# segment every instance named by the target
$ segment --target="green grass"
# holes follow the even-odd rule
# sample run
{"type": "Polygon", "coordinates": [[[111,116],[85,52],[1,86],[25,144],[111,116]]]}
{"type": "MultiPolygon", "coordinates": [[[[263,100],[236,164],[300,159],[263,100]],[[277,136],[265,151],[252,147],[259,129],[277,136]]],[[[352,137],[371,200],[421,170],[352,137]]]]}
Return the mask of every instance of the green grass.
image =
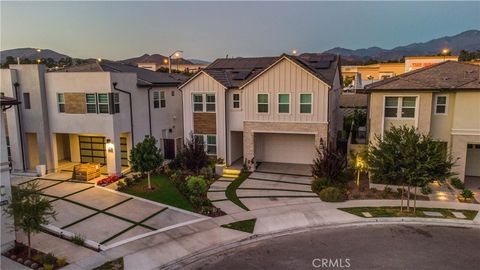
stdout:
{"type": "Polygon", "coordinates": [[[256,221],[256,219],[251,219],[247,220],[239,221],[223,225],[222,226],[222,227],[232,229],[249,233],[253,233],[256,221]]]}
{"type": "Polygon", "coordinates": [[[151,177],[151,183],[154,190],[148,190],[147,185],[147,178],[143,178],[137,181],[131,186],[124,188],[122,192],[157,202],[169,205],[190,211],[194,211],[193,207],[188,200],[178,190],[175,185],[167,176],[163,175],[157,175],[151,177]]]}
{"type": "Polygon", "coordinates": [[[250,173],[241,173],[238,178],[235,179],[227,188],[225,193],[227,198],[238,206],[242,208],[247,211],[249,211],[249,210],[241,201],[238,197],[236,193],[236,191],[241,184],[248,178],[249,174],[250,173]]]}
{"type": "Polygon", "coordinates": [[[424,214],[423,211],[439,212],[443,214],[444,217],[439,217],[437,218],[452,219],[456,219],[452,212],[452,211],[461,212],[466,216],[466,220],[473,220],[479,211],[472,210],[462,210],[439,208],[417,208],[414,214],[412,206],[410,212],[406,212],[406,208],[404,206],[404,211],[400,213],[400,207],[355,207],[353,208],[340,208],[338,209],[361,217],[365,217],[361,212],[366,212],[370,213],[374,217],[412,217],[433,218],[424,214]]]}
{"type": "Polygon", "coordinates": [[[123,257],[110,261],[98,267],[94,268],[94,270],[123,270],[124,268],[123,257]]]}

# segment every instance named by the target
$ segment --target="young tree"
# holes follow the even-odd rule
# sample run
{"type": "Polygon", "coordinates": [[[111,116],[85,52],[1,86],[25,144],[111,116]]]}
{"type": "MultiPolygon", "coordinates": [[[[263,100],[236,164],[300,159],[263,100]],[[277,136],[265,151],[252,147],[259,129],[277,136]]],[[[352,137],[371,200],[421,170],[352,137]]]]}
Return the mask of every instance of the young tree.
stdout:
{"type": "Polygon", "coordinates": [[[151,190],[152,189],[150,177],[152,172],[162,165],[163,161],[163,157],[160,150],[156,145],[158,141],[152,136],[146,135],[143,141],[137,144],[131,151],[130,158],[133,170],[139,172],[143,174],[147,173],[148,185],[148,189],[151,190]]]}
{"type": "Polygon", "coordinates": [[[28,244],[28,257],[31,258],[31,234],[40,232],[41,225],[49,223],[49,218],[55,219],[56,215],[52,205],[49,200],[42,196],[42,194],[39,190],[39,186],[37,181],[33,181],[22,185],[12,190],[12,202],[3,210],[6,214],[14,219],[14,230],[20,229],[27,234],[28,244]]]}
{"type": "Polygon", "coordinates": [[[185,169],[195,172],[197,174],[199,173],[200,169],[208,165],[209,160],[204,147],[204,143],[201,137],[195,136],[192,134],[190,134],[190,138],[186,140],[183,152],[183,165],[185,169]]]}
{"type": "MultiPolygon", "coordinates": [[[[447,155],[445,150],[439,142],[434,140],[430,135],[422,135],[413,127],[401,126],[403,127],[393,127],[384,133],[383,139],[377,136],[375,144],[370,145],[368,157],[368,165],[371,175],[373,181],[389,184],[402,186],[401,205],[401,210],[403,210],[403,188],[407,185],[407,211],[410,211],[410,192],[412,185],[416,191],[418,186],[422,186],[437,180],[443,180],[452,175],[451,170],[454,163],[451,156],[447,155]]],[[[416,207],[416,193],[415,195],[415,205],[416,207]]]]}
{"type": "Polygon", "coordinates": [[[322,141],[319,148],[318,146],[316,150],[317,154],[314,160],[314,164],[312,166],[312,174],[317,178],[321,177],[325,177],[327,181],[331,184],[333,184],[337,182],[340,176],[344,171],[346,167],[347,163],[346,158],[344,154],[338,150],[334,150],[332,146],[326,147],[322,141]]]}

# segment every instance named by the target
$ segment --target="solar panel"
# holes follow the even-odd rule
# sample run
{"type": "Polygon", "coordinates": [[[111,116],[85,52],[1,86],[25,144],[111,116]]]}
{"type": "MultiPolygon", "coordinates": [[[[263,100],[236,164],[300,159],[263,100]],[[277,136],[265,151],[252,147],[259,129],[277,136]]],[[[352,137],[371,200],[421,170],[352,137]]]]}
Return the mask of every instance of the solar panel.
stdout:
{"type": "Polygon", "coordinates": [[[243,80],[245,79],[251,74],[252,70],[244,70],[236,72],[235,72],[232,79],[235,80],[243,80]]]}
{"type": "Polygon", "coordinates": [[[320,61],[316,63],[313,66],[317,69],[325,69],[330,67],[331,61],[320,61]]]}

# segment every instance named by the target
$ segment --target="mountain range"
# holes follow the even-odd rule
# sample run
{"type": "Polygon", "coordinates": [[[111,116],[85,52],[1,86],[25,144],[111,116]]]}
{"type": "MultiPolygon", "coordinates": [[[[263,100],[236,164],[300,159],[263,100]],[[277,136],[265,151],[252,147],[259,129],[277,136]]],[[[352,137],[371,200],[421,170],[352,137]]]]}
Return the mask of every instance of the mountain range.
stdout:
{"type": "MultiPolygon", "coordinates": [[[[387,61],[397,61],[401,59],[405,56],[417,56],[436,55],[440,53],[444,48],[448,48],[453,55],[458,55],[461,50],[473,51],[480,50],[480,30],[469,30],[453,36],[447,36],[420,43],[413,43],[408,45],[396,47],[392,49],[385,49],[378,47],[374,47],[358,49],[350,49],[338,47],[325,51],[326,53],[340,54],[345,62],[363,62],[370,59],[382,62],[387,61]]],[[[2,64],[8,56],[26,58],[33,60],[41,58],[51,58],[57,62],[62,58],[70,57],[64,54],[56,52],[50,49],[43,49],[39,52],[34,48],[20,48],[0,51],[0,60],[2,64]]],[[[160,54],[142,54],[144,55],[117,61],[122,63],[134,65],[141,62],[155,61],[162,63],[167,57],[160,54]]],[[[178,58],[179,64],[208,64],[209,62],[203,60],[178,58]]]]}

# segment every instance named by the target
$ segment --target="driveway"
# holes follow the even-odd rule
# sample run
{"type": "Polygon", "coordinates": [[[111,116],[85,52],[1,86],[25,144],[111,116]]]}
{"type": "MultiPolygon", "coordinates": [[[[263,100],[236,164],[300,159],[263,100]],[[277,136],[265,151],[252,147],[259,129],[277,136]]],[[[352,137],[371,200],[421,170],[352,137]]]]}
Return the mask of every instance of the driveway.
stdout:
{"type": "Polygon", "coordinates": [[[181,209],[150,201],[96,186],[92,183],[45,177],[47,178],[39,178],[29,181],[38,181],[41,191],[52,203],[57,214],[56,220],[51,219],[50,224],[65,231],[80,235],[108,248],[169,228],[198,221],[205,218],[204,216],[181,209]]]}

